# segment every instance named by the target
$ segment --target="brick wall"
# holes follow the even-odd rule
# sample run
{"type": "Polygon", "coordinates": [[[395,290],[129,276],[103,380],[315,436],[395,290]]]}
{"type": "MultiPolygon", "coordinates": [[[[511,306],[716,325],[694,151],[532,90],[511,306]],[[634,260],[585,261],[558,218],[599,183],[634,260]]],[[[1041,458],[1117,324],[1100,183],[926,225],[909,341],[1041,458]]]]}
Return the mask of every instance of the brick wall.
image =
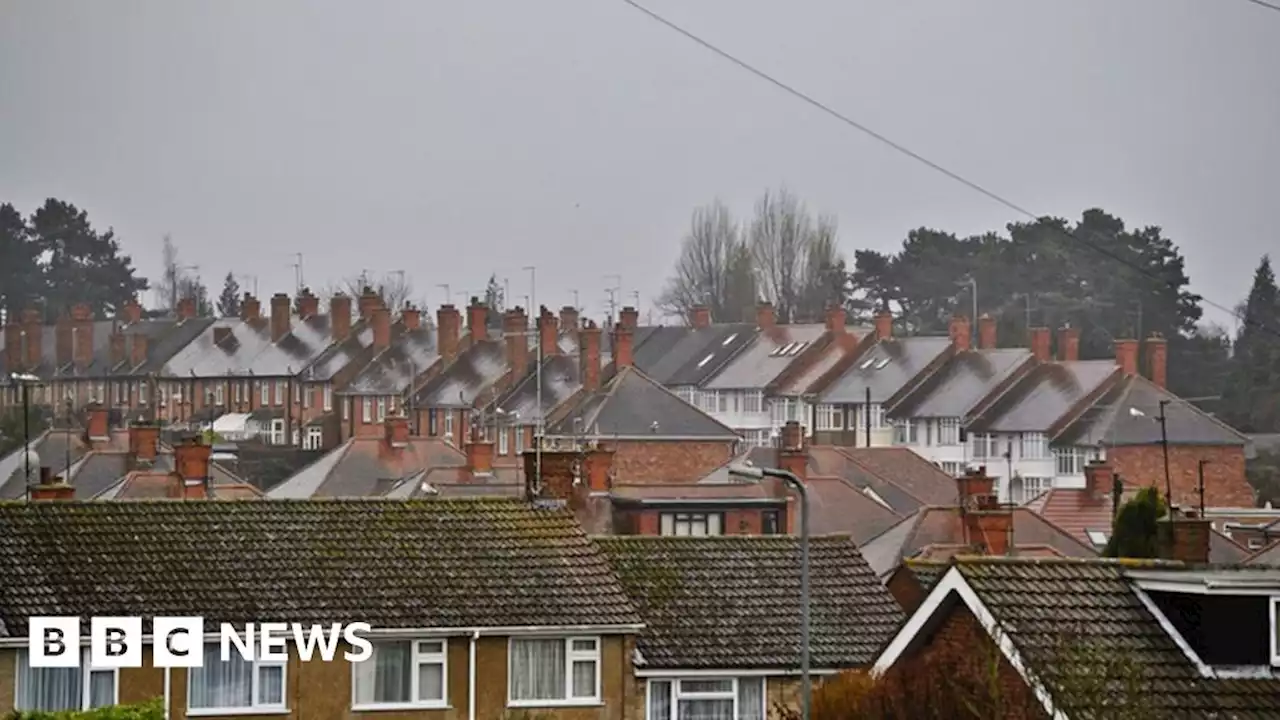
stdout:
{"type": "Polygon", "coordinates": [[[697,481],[732,458],[733,443],[722,441],[618,441],[613,464],[617,482],[628,483],[684,483],[697,481]]]}
{"type": "MultiPolygon", "coordinates": [[[[1198,482],[1198,466],[1200,459],[1209,461],[1204,467],[1205,487],[1205,503],[1207,507],[1253,507],[1256,502],[1252,489],[1246,479],[1243,446],[1212,446],[1170,445],[1169,450],[1169,467],[1174,503],[1186,507],[1199,505],[1198,482]]],[[[1163,495],[1165,484],[1163,451],[1159,444],[1113,448],[1108,454],[1114,468],[1122,476],[1127,487],[1157,486],[1163,495]]]]}
{"type": "Polygon", "coordinates": [[[905,565],[900,565],[893,573],[885,583],[887,589],[907,614],[913,613],[926,596],[915,573],[905,565]]]}

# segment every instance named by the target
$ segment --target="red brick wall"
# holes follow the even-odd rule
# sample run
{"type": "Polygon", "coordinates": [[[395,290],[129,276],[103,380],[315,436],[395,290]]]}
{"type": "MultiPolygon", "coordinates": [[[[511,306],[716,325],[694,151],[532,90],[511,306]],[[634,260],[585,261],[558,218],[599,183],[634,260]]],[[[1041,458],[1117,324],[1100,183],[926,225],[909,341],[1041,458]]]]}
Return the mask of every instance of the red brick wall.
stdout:
{"type": "Polygon", "coordinates": [[[617,482],[630,483],[685,483],[697,481],[731,459],[733,443],[723,441],[675,441],[656,440],[652,441],[617,441],[613,465],[617,482]]]}
{"type": "Polygon", "coordinates": [[[925,596],[924,592],[914,573],[906,565],[901,565],[894,572],[885,584],[887,589],[906,613],[910,614],[919,606],[925,596]]]}
{"type": "MultiPolygon", "coordinates": [[[[1207,507],[1253,507],[1256,501],[1245,475],[1245,460],[1242,446],[1210,446],[1170,445],[1169,450],[1169,467],[1174,503],[1185,507],[1198,506],[1198,463],[1201,459],[1210,461],[1204,468],[1205,486],[1205,503],[1207,507]]],[[[1116,471],[1122,476],[1127,487],[1155,485],[1163,494],[1165,487],[1163,452],[1160,444],[1112,448],[1107,454],[1116,471]]]]}

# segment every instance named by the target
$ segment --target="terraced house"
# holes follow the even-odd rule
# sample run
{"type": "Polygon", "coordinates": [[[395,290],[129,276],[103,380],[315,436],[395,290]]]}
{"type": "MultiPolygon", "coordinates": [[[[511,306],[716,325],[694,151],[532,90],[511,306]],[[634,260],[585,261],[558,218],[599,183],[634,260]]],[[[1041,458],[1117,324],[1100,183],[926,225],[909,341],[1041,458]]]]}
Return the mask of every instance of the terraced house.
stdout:
{"type": "Polygon", "coordinates": [[[169,670],[170,717],[286,716],[315,720],[335,718],[495,718],[526,709],[566,720],[622,720],[641,701],[633,673],[633,654],[642,621],[601,551],[584,535],[569,513],[506,500],[428,501],[290,501],[230,503],[41,503],[0,505],[0,562],[8,569],[0,590],[0,708],[56,710],[139,702],[164,695],[166,670],[152,668],[149,648],[139,669],[33,668],[25,655],[30,615],[79,615],[85,628],[91,616],[143,615],[146,634],[153,616],[202,616],[213,636],[206,636],[203,668],[169,670]],[[287,661],[221,661],[215,623],[267,622],[370,623],[373,658],[357,664],[342,659],[343,645],[334,661],[304,660],[291,645],[287,661]]]}

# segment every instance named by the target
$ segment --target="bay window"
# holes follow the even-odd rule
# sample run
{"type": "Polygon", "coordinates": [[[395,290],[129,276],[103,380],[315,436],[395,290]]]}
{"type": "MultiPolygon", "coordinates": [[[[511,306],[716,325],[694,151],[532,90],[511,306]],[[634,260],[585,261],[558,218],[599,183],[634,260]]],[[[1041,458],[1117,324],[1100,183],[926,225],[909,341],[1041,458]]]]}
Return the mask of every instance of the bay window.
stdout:
{"type": "Polygon", "coordinates": [[[389,640],[372,642],[373,654],[365,662],[352,664],[353,680],[353,710],[431,707],[445,707],[447,703],[447,641],[441,640],[389,640]]]}
{"type": "Polygon", "coordinates": [[[1020,439],[1020,457],[1024,459],[1043,459],[1047,457],[1048,449],[1047,437],[1044,433],[1031,432],[1029,433],[1022,433],[1020,439]]]}
{"type": "Polygon", "coordinates": [[[742,411],[748,413],[758,413],[763,412],[763,392],[759,390],[748,390],[743,393],[742,398],[742,411]]]}
{"type": "Polygon", "coordinates": [[[509,680],[508,697],[510,706],[546,706],[600,703],[600,639],[593,637],[572,637],[568,638],[511,638],[509,652],[509,680]]]}
{"type": "Polygon", "coordinates": [[[188,709],[199,714],[224,714],[228,712],[248,712],[258,710],[282,710],[286,708],[285,695],[286,662],[273,660],[248,661],[233,649],[226,663],[222,661],[220,643],[205,643],[203,666],[188,669],[188,709]]]}
{"type": "Polygon", "coordinates": [[[1065,476],[1082,475],[1088,461],[1100,458],[1099,450],[1076,446],[1054,448],[1053,453],[1055,460],[1056,472],[1058,476],[1065,476]]]}
{"type": "Polygon", "coordinates": [[[117,704],[118,676],[115,669],[95,669],[90,666],[88,649],[84,650],[80,667],[68,668],[39,668],[30,666],[27,650],[17,649],[17,672],[14,702],[14,709],[21,711],[47,711],[84,710],[117,704]]]}
{"type": "Polygon", "coordinates": [[[909,419],[900,419],[893,422],[894,430],[894,443],[898,445],[913,445],[917,443],[919,426],[913,421],[909,419]]]}
{"type": "Polygon", "coordinates": [[[652,679],[647,682],[646,720],[764,720],[766,715],[764,677],[718,677],[714,678],[652,679]]]}
{"type": "Polygon", "coordinates": [[[1001,457],[997,436],[993,434],[989,434],[975,433],[972,437],[972,457],[976,459],[993,459],[1001,457]]]}
{"type": "Polygon", "coordinates": [[[959,431],[960,423],[959,418],[940,418],[938,422],[937,443],[942,446],[950,446],[959,445],[959,431]]]}
{"type": "Polygon", "coordinates": [[[815,412],[816,416],[816,429],[820,431],[836,431],[844,429],[843,416],[843,407],[837,405],[824,404],[816,406],[815,412]]]}

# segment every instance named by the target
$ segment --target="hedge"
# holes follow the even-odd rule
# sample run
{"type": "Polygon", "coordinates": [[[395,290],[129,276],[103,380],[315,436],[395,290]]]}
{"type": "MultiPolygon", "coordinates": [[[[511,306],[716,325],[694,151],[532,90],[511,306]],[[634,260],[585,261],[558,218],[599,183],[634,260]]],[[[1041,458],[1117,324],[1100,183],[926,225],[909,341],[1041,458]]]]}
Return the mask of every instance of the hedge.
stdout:
{"type": "Polygon", "coordinates": [[[163,720],[163,709],[161,700],[157,698],[147,703],[135,705],[123,705],[106,707],[85,711],[71,711],[49,712],[39,711],[13,712],[4,716],[4,720],[163,720]]]}

